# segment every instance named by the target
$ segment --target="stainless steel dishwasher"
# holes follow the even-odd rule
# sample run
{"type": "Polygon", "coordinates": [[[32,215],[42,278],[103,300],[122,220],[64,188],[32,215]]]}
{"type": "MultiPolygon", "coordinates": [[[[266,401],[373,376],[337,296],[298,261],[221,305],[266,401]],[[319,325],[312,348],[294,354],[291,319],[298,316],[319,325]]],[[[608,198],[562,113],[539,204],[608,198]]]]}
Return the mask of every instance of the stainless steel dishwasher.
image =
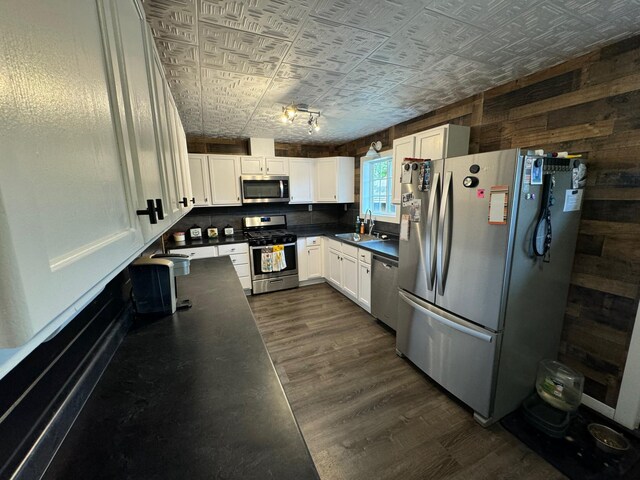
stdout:
{"type": "Polygon", "coordinates": [[[398,297],[398,262],[382,256],[377,255],[373,255],[372,268],[372,288],[371,311],[372,315],[380,320],[391,328],[396,329],[398,297]]]}

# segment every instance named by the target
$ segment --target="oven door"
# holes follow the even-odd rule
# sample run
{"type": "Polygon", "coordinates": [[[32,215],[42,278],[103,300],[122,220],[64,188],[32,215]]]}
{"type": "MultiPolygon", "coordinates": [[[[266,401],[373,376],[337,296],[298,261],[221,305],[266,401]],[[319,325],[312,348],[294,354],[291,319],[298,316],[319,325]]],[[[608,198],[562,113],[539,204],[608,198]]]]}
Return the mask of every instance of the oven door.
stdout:
{"type": "Polygon", "coordinates": [[[242,203],[261,203],[284,202],[289,202],[289,178],[286,176],[241,176],[242,194],[242,203]]]}
{"type": "Polygon", "coordinates": [[[264,272],[262,269],[263,265],[262,258],[263,248],[269,248],[267,247],[256,246],[250,247],[251,261],[251,272],[252,280],[258,280],[290,275],[297,275],[298,271],[297,264],[296,243],[283,244],[286,267],[279,271],[264,272]]]}

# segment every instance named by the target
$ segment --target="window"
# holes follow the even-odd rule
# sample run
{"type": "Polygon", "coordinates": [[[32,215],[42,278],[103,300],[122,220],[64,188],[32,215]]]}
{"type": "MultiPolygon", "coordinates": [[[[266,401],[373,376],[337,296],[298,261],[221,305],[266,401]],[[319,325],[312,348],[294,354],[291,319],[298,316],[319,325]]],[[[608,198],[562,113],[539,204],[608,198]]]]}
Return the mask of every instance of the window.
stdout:
{"type": "Polygon", "coordinates": [[[383,152],[381,158],[368,160],[361,159],[361,167],[360,212],[362,217],[370,209],[375,220],[395,223],[399,223],[399,210],[396,206],[392,204],[393,190],[393,161],[390,152],[383,152]]]}

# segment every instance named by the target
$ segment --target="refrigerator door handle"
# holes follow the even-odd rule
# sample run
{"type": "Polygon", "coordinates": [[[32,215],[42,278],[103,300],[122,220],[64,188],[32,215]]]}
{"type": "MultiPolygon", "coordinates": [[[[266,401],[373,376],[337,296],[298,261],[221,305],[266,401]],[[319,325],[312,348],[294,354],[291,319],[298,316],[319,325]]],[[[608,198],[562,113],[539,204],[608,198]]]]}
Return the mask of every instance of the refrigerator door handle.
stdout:
{"type": "Polygon", "coordinates": [[[426,246],[425,250],[426,254],[426,263],[427,287],[429,290],[433,289],[435,280],[436,254],[437,221],[434,223],[436,212],[440,202],[440,173],[435,173],[432,185],[427,216],[426,246]]]}
{"type": "Polygon", "coordinates": [[[437,246],[437,269],[438,291],[439,295],[444,295],[444,291],[446,282],[446,277],[449,265],[451,245],[452,215],[452,210],[449,204],[451,200],[452,180],[452,172],[447,172],[445,176],[441,198],[442,198],[439,215],[438,230],[437,237],[438,241],[437,246]],[[446,250],[444,245],[445,241],[444,235],[445,231],[445,220],[447,224],[446,250]]]}
{"type": "Polygon", "coordinates": [[[400,299],[416,310],[438,322],[465,334],[486,342],[491,343],[493,339],[491,335],[480,332],[470,328],[448,319],[426,308],[408,297],[406,293],[400,291],[399,294],[400,299]]]}

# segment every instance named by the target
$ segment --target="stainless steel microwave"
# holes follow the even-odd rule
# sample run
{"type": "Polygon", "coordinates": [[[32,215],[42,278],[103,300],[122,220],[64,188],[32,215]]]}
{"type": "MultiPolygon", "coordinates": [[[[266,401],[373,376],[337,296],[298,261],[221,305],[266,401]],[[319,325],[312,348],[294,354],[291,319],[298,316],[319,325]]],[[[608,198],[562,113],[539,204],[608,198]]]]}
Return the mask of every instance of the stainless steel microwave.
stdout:
{"type": "Polygon", "coordinates": [[[289,189],[289,176],[241,176],[242,198],[242,203],[261,203],[286,202],[290,202],[289,189]]]}

